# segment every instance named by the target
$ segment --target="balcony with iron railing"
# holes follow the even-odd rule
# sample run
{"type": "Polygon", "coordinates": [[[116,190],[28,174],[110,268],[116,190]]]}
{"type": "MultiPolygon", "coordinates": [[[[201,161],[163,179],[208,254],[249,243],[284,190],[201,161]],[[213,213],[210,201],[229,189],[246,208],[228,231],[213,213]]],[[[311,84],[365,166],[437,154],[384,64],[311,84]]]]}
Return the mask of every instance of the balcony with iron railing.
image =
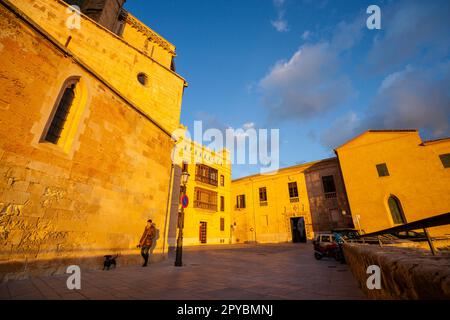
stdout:
{"type": "Polygon", "coordinates": [[[200,182],[204,183],[217,187],[218,185],[218,180],[207,176],[199,175],[198,174],[195,176],[195,180],[200,182]]]}
{"type": "Polygon", "coordinates": [[[332,199],[337,198],[337,193],[335,192],[326,192],[328,193],[324,193],[325,199],[332,199]]]}
{"type": "Polygon", "coordinates": [[[213,211],[217,211],[218,207],[217,204],[213,203],[205,202],[198,200],[194,200],[194,208],[198,208],[213,211]]]}

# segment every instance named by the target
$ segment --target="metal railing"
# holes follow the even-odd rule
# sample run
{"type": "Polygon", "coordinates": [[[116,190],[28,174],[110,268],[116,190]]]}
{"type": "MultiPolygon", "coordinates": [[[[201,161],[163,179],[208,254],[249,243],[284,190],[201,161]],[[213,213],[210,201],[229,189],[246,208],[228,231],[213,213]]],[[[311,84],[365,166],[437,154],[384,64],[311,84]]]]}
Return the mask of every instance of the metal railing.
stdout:
{"type": "Polygon", "coordinates": [[[290,197],[290,202],[293,203],[299,202],[299,197],[290,197]]]}
{"type": "Polygon", "coordinates": [[[330,199],[335,198],[337,197],[337,193],[335,192],[331,192],[327,193],[324,193],[326,199],[330,199]]]}
{"type": "Polygon", "coordinates": [[[212,178],[208,176],[205,176],[197,174],[195,176],[195,180],[198,181],[214,186],[218,187],[218,183],[217,179],[212,178]]]}
{"type": "Polygon", "coordinates": [[[194,200],[194,208],[206,209],[207,210],[213,211],[217,211],[218,205],[217,207],[217,203],[214,203],[206,202],[198,200],[194,200]]]}
{"type": "Polygon", "coordinates": [[[431,251],[434,256],[437,252],[433,244],[433,241],[428,232],[428,228],[441,226],[450,224],[450,212],[443,214],[423,219],[408,223],[394,227],[370,233],[361,235],[360,234],[359,238],[363,239],[376,237],[381,246],[381,236],[395,235],[401,232],[405,232],[415,230],[423,229],[426,239],[429,245],[431,251]]]}

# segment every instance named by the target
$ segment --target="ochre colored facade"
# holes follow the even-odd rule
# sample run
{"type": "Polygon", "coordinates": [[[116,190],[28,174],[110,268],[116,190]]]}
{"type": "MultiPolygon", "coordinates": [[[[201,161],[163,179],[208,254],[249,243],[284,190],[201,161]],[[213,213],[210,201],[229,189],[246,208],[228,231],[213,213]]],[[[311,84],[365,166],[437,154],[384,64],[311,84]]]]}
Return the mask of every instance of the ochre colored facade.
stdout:
{"type": "Polygon", "coordinates": [[[299,242],[314,238],[314,232],[328,231],[334,228],[352,227],[351,220],[337,161],[335,158],[323,160],[282,169],[271,175],[258,175],[232,180],[231,194],[233,203],[232,220],[234,227],[233,242],[240,243],[250,242],[267,243],[273,243],[293,241],[299,242]],[[333,180],[334,190],[324,190],[323,177],[333,180]],[[305,229],[300,231],[302,236],[298,237],[297,228],[305,229]],[[242,195],[245,199],[242,204],[242,195]]]}
{"type": "MultiPolygon", "coordinates": [[[[174,71],[175,47],[120,7],[125,1],[87,1],[89,5],[109,4],[105,11],[94,16],[80,15],[80,29],[67,27],[67,19],[74,15],[64,0],[0,0],[0,202],[0,280],[37,274],[62,273],[70,265],[98,268],[102,266],[103,255],[119,253],[118,264],[138,263],[140,257],[136,247],[148,218],[156,222],[157,234],[152,251],[153,259],[164,258],[176,244],[178,215],[180,211],[180,175],[184,167],[190,174],[186,192],[191,202],[184,212],[184,246],[207,244],[299,242],[314,238],[314,233],[352,227],[370,232],[445,213],[450,211],[450,170],[442,158],[450,155],[450,139],[423,142],[416,130],[390,131],[368,131],[336,149],[337,157],[281,169],[272,175],[256,175],[231,181],[231,160],[228,150],[214,151],[187,139],[176,140],[172,133],[180,128],[181,103],[186,81],[174,71]],[[173,158],[174,146],[180,157],[173,158]]],[[[430,229],[431,235],[450,235],[447,226],[430,229]]]]}
{"type": "Polygon", "coordinates": [[[67,6],[62,0],[1,0],[0,5],[0,152],[0,280],[32,274],[63,272],[71,263],[83,267],[101,267],[103,255],[119,253],[118,264],[135,263],[140,259],[136,246],[148,218],[152,218],[158,231],[152,252],[155,259],[166,256],[170,209],[171,169],[172,164],[171,153],[174,143],[170,133],[178,126],[185,81],[171,69],[175,48],[131,16],[127,18],[122,38],[85,16],[81,15],[81,30],[66,28],[67,6]],[[55,111],[71,82],[76,83],[75,95],[58,142],[50,144],[46,138],[49,128],[54,128],[55,111]],[[146,81],[142,85],[137,78],[138,73],[146,73],[146,81]]]}
{"type": "MultiPolygon", "coordinates": [[[[370,130],[349,141],[336,149],[355,226],[368,233],[392,227],[397,224],[393,217],[388,201],[390,197],[396,197],[406,222],[410,222],[450,212],[450,168],[444,166],[439,155],[450,154],[450,138],[435,141],[423,142],[416,130],[386,130],[382,131],[370,130]],[[388,175],[380,176],[376,166],[384,164],[387,168],[388,175]]],[[[430,228],[431,235],[450,235],[450,226],[430,228]]]]}
{"type": "MultiPolygon", "coordinates": [[[[420,137],[417,130],[369,130],[334,150],[338,157],[283,169],[272,175],[257,175],[233,180],[231,193],[233,202],[232,221],[235,227],[233,242],[246,242],[273,243],[299,240],[295,238],[295,229],[297,218],[302,216],[307,239],[311,239],[314,233],[344,228],[355,228],[364,233],[377,231],[398,225],[450,212],[450,169],[441,158],[445,157],[450,158],[450,138],[423,142],[420,137]],[[297,182],[298,196],[292,200],[288,185],[297,182]],[[240,208],[238,196],[245,196],[245,206],[240,208]],[[265,188],[266,201],[261,201],[260,188],[265,188]],[[334,182],[334,193],[329,184],[330,176],[334,182]]],[[[444,237],[450,236],[450,226],[434,227],[429,229],[431,236],[444,237]]]]}
{"type": "Polygon", "coordinates": [[[231,222],[231,175],[232,171],[229,151],[225,148],[217,152],[188,139],[179,139],[175,161],[176,165],[174,171],[174,187],[172,197],[172,204],[171,225],[169,235],[169,247],[176,247],[176,220],[181,208],[180,201],[180,179],[181,171],[186,168],[190,176],[186,188],[186,194],[189,199],[189,205],[184,211],[184,233],[183,246],[189,246],[215,244],[231,244],[232,231],[231,222]]]}

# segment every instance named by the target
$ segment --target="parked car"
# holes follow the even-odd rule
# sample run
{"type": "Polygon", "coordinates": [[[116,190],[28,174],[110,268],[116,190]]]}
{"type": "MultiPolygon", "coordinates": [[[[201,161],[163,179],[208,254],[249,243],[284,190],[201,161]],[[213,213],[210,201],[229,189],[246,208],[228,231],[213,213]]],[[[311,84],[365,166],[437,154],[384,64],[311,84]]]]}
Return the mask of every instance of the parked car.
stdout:
{"type": "Polygon", "coordinates": [[[343,229],[334,229],[330,232],[333,234],[337,233],[338,234],[346,241],[357,240],[360,236],[360,234],[358,230],[350,228],[347,228],[343,229]]]}
{"type": "Polygon", "coordinates": [[[322,233],[316,235],[313,241],[314,249],[314,256],[318,261],[324,257],[332,257],[338,261],[342,261],[343,257],[341,249],[339,245],[336,240],[335,236],[331,233],[322,233]]]}
{"type": "MultiPolygon", "coordinates": [[[[379,242],[379,238],[375,236],[373,237],[369,237],[359,238],[365,233],[352,228],[346,228],[344,229],[334,229],[333,228],[332,233],[337,234],[341,235],[340,236],[343,240],[343,242],[356,242],[370,244],[378,244],[379,242]]],[[[390,239],[385,239],[386,241],[390,239]]]]}

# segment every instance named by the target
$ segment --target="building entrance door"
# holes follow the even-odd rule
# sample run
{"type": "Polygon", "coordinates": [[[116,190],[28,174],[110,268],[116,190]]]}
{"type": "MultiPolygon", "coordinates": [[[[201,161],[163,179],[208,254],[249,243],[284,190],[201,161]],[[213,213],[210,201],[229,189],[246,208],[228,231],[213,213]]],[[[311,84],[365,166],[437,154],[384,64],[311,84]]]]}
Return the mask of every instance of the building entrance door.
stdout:
{"type": "Polygon", "coordinates": [[[305,226],[305,222],[303,217],[294,217],[296,218],[291,218],[291,222],[292,240],[295,243],[306,243],[307,241],[305,226]]]}
{"type": "Polygon", "coordinates": [[[199,233],[199,239],[200,243],[205,244],[207,243],[207,222],[202,222],[204,221],[200,222],[199,233]]]}

